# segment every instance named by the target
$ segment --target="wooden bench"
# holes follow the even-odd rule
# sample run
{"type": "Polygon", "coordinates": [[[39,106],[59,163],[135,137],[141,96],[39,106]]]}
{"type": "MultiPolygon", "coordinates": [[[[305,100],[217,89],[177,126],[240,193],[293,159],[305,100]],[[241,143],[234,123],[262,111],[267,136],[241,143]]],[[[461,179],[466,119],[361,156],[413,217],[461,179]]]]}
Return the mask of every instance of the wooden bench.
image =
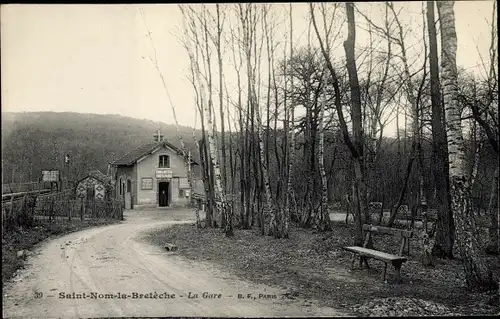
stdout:
{"type": "Polygon", "coordinates": [[[383,275],[383,279],[385,282],[387,268],[387,264],[390,263],[395,267],[396,273],[396,278],[397,282],[401,282],[401,277],[400,270],[402,265],[408,258],[403,256],[403,254],[406,246],[409,255],[409,240],[414,233],[411,231],[379,226],[375,226],[364,224],[363,227],[363,231],[365,235],[365,239],[362,247],[358,246],[354,246],[344,247],[344,249],[355,254],[352,261],[352,265],[354,265],[356,255],[360,255],[360,259],[359,263],[361,267],[363,263],[369,268],[367,258],[373,258],[381,261],[385,263],[383,275]],[[373,249],[372,238],[372,233],[386,234],[395,236],[401,240],[399,247],[399,254],[397,255],[373,249]]]}

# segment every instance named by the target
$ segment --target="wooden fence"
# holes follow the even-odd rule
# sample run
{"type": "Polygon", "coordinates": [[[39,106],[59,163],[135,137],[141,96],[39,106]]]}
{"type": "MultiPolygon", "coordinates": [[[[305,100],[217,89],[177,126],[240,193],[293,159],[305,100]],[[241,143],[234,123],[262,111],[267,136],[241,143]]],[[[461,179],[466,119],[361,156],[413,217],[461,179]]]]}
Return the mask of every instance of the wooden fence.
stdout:
{"type": "Polygon", "coordinates": [[[49,182],[27,182],[23,183],[12,183],[2,184],[2,194],[18,193],[23,192],[35,191],[45,189],[50,189],[51,187],[51,183],[49,182]]]}
{"type": "Polygon", "coordinates": [[[2,231],[13,231],[20,228],[29,228],[44,223],[55,223],[70,222],[74,220],[99,219],[123,219],[123,201],[114,199],[97,199],[87,200],[74,197],[74,190],[68,190],[60,192],[43,195],[31,194],[27,194],[20,199],[11,198],[11,200],[2,202],[2,231]]]}

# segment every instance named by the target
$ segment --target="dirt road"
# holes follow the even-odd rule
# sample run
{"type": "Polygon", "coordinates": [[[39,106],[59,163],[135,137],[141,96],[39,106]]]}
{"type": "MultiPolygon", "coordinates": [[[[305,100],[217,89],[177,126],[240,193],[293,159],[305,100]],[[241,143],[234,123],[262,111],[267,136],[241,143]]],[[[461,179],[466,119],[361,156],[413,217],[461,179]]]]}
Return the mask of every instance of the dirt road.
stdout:
{"type": "Polygon", "coordinates": [[[5,286],[3,304],[3,317],[27,317],[31,318],[54,317],[64,318],[128,316],[241,316],[249,317],[278,316],[342,316],[336,309],[319,307],[313,303],[300,300],[282,299],[281,291],[275,288],[249,283],[227,275],[210,264],[189,262],[176,254],[143,242],[140,238],[149,230],[184,222],[193,222],[195,213],[185,210],[126,211],[126,220],[121,224],[89,229],[45,242],[27,259],[27,267],[5,286]]]}

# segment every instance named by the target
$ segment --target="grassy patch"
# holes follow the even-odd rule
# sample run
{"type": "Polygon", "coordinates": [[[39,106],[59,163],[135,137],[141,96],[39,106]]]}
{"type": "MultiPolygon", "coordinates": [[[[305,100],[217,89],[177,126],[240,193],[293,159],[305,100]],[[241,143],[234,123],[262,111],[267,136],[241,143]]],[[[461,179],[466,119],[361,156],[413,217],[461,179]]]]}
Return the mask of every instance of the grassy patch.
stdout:
{"type": "MultiPolygon", "coordinates": [[[[352,243],[352,228],[341,223],[334,223],[334,231],[326,233],[317,233],[311,230],[292,229],[289,239],[277,239],[267,236],[260,236],[257,230],[235,230],[235,237],[225,238],[220,229],[197,229],[192,225],[179,225],[169,228],[155,231],[147,235],[145,239],[157,245],[163,246],[166,242],[178,245],[178,253],[189,259],[213,262],[223,269],[243,279],[283,288],[291,296],[318,300],[323,305],[350,311],[356,305],[375,298],[408,297],[430,300],[443,304],[454,311],[463,314],[495,314],[499,312],[499,308],[489,304],[496,297],[492,294],[472,294],[465,290],[462,266],[458,260],[436,260],[436,267],[426,268],[419,261],[419,243],[416,238],[411,241],[409,260],[402,267],[403,282],[396,285],[393,267],[388,265],[388,283],[382,282],[383,263],[376,260],[370,260],[370,269],[359,269],[357,262],[351,270],[352,255],[341,248],[352,243]]],[[[374,236],[374,244],[376,248],[390,252],[398,248],[397,239],[389,236],[374,236]]],[[[500,271],[499,258],[487,257],[493,271],[500,271]]]]}
{"type": "Polygon", "coordinates": [[[57,223],[41,223],[34,227],[27,229],[20,229],[14,232],[4,232],[2,236],[2,284],[11,279],[17,270],[22,268],[24,264],[24,258],[17,257],[17,252],[21,250],[29,250],[42,241],[52,236],[57,236],[81,230],[90,227],[117,223],[120,221],[109,219],[97,219],[93,220],[89,219],[84,221],[74,220],[70,222],[66,221],[61,221],[57,223]]]}

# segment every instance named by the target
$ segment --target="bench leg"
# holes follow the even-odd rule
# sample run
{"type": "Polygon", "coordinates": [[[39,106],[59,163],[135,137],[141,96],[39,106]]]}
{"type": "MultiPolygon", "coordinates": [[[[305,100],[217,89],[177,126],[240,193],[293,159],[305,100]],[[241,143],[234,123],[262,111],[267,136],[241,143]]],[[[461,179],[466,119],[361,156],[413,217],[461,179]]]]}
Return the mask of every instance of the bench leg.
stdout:
{"type": "Polygon", "coordinates": [[[396,281],[397,283],[401,283],[401,274],[400,270],[402,265],[402,262],[393,262],[394,268],[395,266],[396,274],[396,281]]]}
{"type": "Polygon", "coordinates": [[[400,266],[396,268],[396,281],[397,283],[401,283],[401,277],[400,270],[400,266]]]}
{"type": "Polygon", "coordinates": [[[356,260],[356,254],[353,254],[351,265],[351,269],[354,269],[354,265],[356,260]]]}
{"type": "Polygon", "coordinates": [[[367,267],[365,268],[370,268],[369,264],[368,263],[368,258],[367,258],[364,256],[360,255],[359,266],[361,268],[363,268],[363,264],[367,267]]]}
{"type": "Polygon", "coordinates": [[[385,283],[386,277],[387,263],[385,263],[383,275],[383,280],[385,283]]]}

